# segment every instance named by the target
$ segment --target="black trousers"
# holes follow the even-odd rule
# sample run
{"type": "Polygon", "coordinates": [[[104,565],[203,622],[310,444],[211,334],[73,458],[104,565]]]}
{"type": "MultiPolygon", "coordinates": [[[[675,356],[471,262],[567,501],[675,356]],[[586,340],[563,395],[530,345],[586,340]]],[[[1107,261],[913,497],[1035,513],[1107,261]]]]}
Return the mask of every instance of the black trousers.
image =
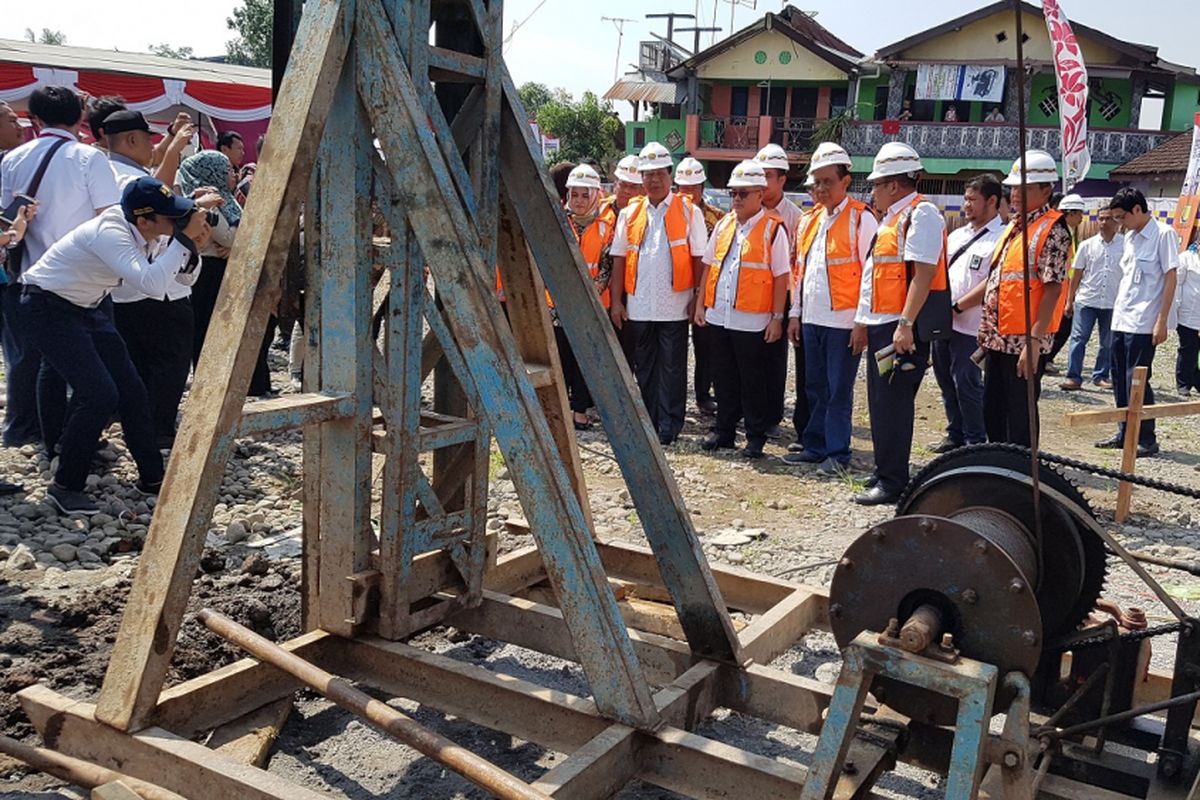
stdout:
{"type": "Polygon", "coordinates": [[[709,326],[701,326],[691,325],[694,360],[693,381],[694,396],[697,404],[713,399],[714,379],[711,364],[711,330],[709,326]]]}
{"type": "Polygon", "coordinates": [[[804,432],[808,425],[811,415],[811,409],[806,382],[806,356],[805,347],[802,340],[799,346],[791,347],[795,355],[795,390],[796,396],[792,420],[796,433],[796,442],[802,442],[804,432]]]}
{"type": "Polygon", "coordinates": [[[1062,324],[1054,335],[1051,351],[1048,355],[1048,361],[1053,361],[1070,339],[1072,325],[1068,324],[1062,324]]]}
{"type": "Polygon", "coordinates": [[[744,419],[748,448],[760,450],[766,441],[766,431],[770,424],[771,399],[764,385],[763,376],[770,367],[772,355],[771,346],[764,341],[764,331],[746,332],[710,325],[711,353],[718,409],[714,431],[723,444],[733,445],[738,422],[744,419]]]}
{"type": "Polygon", "coordinates": [[[1189,389],[1200,391],[1200,331],[1180,324],[1176,329],[1179,341],[1176,363],[1176,388],[1181,389],[1189,389]]]}
{"type": "Polygon", "coordinates": [[[43,365],[41,353],[29,339],[23,326],[20,306],[21,288],[20,284],[9,284],[0,288],[3,316],[2,347],[5,360],[6,402],[3,441],[4,446],[14,446],[41,441],[48,452],[52,454],[59,441],[67,411],[67,389],[65,381],[51,368],[43,365]]]}
{"type": "Polygon", "coordinates": [[[644,322],[628,320],[624,324],[634,342],[634,370],[644,402],[652,423],[659,436],[673,441],[683,429],[687,390],[687,373],[688,321],[644,322]]]}
{"type": "MultiPolygon", "coordinates": [[[[1156,348],[1152,340],[1152,334],[1144,334],[1112,331],[1113,370],[1113,388],[1117,408],[1127,408],[1132,388],[1133,373],[1136,367],[1145,365],[1148,369],[1147,380],[1144,392],[1144,405],[1152,405],[1156,402],[1152,384],[1153,364],[1156,348]]],[[[1139,430],[1138,445],[1149,446],[1156,444],[1156,419],[1147,419],[1142,421],[1139,430]]],[[[1118,426],[1118,436],[1123,440],[1125,433],[1125,425],[1122,421],[1118,426]]]]}
{"type": "Polygon", "coordinates": [[[131,303],[114,304],[116,327],[125,342],[131,359],[146,388],[156,435],[160,440],[174,438],[180,401],[190,372],[193,341],[194,316],[190,299],[185,297],[174,301],[148,299],[131,303]]]}
{"type": "MultiPolygon", "coordinates": [[[[988,441],[1031,446],[1029,409],[1027,396],[1029,383],[1017,373],[1018,355],[1002,353],[987,349],[984,367],[984,420],[988,441]]],[[[1034,395],[1036,400],[1040,400],[1042,378],[1045,364],[1049,362],[1049,355],[1038,357],[1036,362],[1037,372],[1034,381],[1034,395]]],[[[1040,424],[1036,402],[1034,412],[1034,422],[1040,432],[1040,424]]]]}
{"type": "Polygon", "coordinates": [[[592,399],[587,385],[564,330],[558,326],[554,326],[554,330],[564,381],[572,412],[583,414],[592,406],[592,399]]]}
{"type": "MultiPolygon", "coordinates": [[[[227,259],[205,256],[197,279],[192,288],[191,302],[194,315],[194,326],[192,352],[192,364],[197,366],[209,328],[227,265],[227,259]]],[[[269,324],[265,333],[247,394],[251,396],[261,396],[271,392],[270,375],[267,358],[274,331],[274,324],[269,324]]]]}
{"type": "Polygon", "coordinates": [[[909,481],[909,465],[913,436],[916,396],[929,363],[930,343],[917,341],[915,351],[905,356],[903,361],[914,365],[911,370],[900,369],[901,359],[896,359],[896,367],[885,376],[879,375],[874,356],[876,352],[891,345],[897,322],[868,326],[867,375],[868,406],[876,476],[882,489],[891,494],[900,493],[909,481]]]}

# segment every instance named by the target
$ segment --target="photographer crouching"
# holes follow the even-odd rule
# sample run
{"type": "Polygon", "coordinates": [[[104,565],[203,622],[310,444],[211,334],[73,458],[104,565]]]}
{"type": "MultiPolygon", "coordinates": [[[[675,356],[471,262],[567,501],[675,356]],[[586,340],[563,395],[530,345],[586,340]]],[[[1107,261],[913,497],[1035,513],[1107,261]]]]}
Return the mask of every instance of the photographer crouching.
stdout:
{"type": "Polygon", "coordinates": [[[59,465],[46,499],[65,514],[93,515],[100,509],[83,491],[94,448],[115,411],[120,417],[126,444],[140,471],[137,488],[145,494],[157,494],[164,472],[145,387],[110,316],[99,307],[114,288],[125,283],[150,296],[162,297],[179,272],[194,269],[210,233],[208,222],[192,200],[174,195],[169,188],[155,178],[141,177],[125,186],[120,206],[110,208],[71,231],[21,275],[20,311],[32,344],[75,391],[62,438],[59,465]]]}

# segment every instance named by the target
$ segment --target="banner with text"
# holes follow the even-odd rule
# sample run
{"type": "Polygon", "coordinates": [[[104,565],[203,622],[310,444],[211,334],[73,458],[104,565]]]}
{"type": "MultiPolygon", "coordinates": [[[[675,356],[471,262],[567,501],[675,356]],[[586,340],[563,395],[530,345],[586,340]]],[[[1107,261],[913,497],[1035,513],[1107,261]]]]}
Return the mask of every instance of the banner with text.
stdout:
{"type": "Polygon", "coordinates": [[[971,102],[1002,103],[1007,69],[1001,65],[919,64],[914,97],[918,100],[951,100],[971,102]]]}

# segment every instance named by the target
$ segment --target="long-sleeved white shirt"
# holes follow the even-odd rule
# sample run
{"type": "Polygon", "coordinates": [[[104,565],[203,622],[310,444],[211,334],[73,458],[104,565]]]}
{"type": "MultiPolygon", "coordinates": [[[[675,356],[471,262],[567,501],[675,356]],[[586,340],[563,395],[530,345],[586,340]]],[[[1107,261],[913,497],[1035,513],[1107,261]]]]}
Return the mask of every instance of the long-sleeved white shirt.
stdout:
{"type": "MultiPolygon", "coordinates": [[[[706,310],[706,322],[711,325],[718,325],[729,330],[748,332],[760,332],[765,330],[771,322],[772,312],[748,312],[739,310],[734,307],[741,265],[741,249],[747,237],[762,218],[765,212],[761,210],[743,223],[737,224],[732,242],[722,264],[716,288],[713,307],[706,310]]],[[[789,239],[780,225],[771,244],[770,259],[772,278],[790,274],[789,239]]],[[[710,240],[703,259],[705,264],[710,266],[715,263],[717,239],[715,235],[710,240]]]]}
{"type": "MultiPolygon", "coordinates": [[[[641,322],[683,321],[688,320],[688,307],[693,298],[692,290],[675,291],[673,284],[673,263],[665,223],[665,215],[674,195],[669,193],[657,206],[647,201],[647,222],[643,240],[639,251],[637,284],[634,292],[625,296],[625,306],[630,320],[641,322]]],[[[685,205],[685,212],[689,217],[687,238],[691,257],[703,256],[707,243],[707,232],[701,211],[685,205]]],[[[628,251],[627,225],[632,206],[626,206],[619,215],[610,252],[614,258],[625,258],[628,251]]]]}
{"type": "Polygon", "coordinates": [[[151,297],[163,297],[182,269],[189,263],[190,251],[174,238],[165,248],[158,248],[158,242],[147,242],[132,224],[126,221],[120,207],[114,207],[77,227],[57,242],[32,266],[21,275],[21,282],[39,287],[83,308],[96,308],[112,290],[124,282],[151,297]]]}

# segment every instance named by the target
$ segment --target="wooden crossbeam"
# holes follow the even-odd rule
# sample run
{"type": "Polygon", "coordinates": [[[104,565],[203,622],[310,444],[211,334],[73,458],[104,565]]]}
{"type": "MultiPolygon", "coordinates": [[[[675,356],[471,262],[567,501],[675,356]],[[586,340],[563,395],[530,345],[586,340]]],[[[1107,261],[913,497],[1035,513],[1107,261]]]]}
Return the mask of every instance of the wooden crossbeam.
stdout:
{"type": "Polygon", "coordinates": [[[301,393],[246,403],[236,430],[236,437],[254,437],[270,432],[303,427],[350,416],[355,412],[353,398],[347,393],[301,393]]]}
{"type": "MultiPolygon", "coordinates": [[[[1070,427],[1118,423],[1127,421],[1130,411],[1129,407],[1091,411],[1071,412],[1065,415],[1066,424],[1070,427]]],[[[1157,419],[1200,414],[1200,400],[1143,406],[1138,413],[1140,420],[1157,419]]]]}
{"type": "Polygon", "coordinates": [[[274,115],[260,164],[262,173],[235,242],[217,306],[213,330],[198,365],[174,450],[96,707],[97,718],[120,730],[141,729],[152,713],[165,676],[204,542],[216,495],[266,325],[271,297],[276,296],[307,188],[317,146],[344,61],[354,16],[354,0],[320,0],[308,4],[297,35],[296,49],[274,107],[274,115]]]}

